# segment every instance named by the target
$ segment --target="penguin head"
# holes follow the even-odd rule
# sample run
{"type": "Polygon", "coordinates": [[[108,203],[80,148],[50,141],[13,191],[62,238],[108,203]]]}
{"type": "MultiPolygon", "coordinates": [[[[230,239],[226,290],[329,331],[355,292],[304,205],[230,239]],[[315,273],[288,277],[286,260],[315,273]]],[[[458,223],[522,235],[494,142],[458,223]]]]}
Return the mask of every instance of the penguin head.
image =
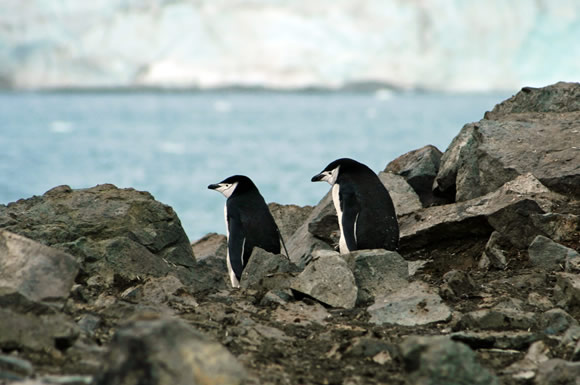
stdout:
{"type": "Polygon", "coordinates": [[[207,188],[221,192],[227,199],[235,193],[239,193],[250,190],[257,189],[255,185],[249,177],[241,175],[235,175],[227,178],[220,182],[216,184],[210,184],[207,188]]]}
{"type": "Polygon", "coordinates": [[[365,167],[364,165],[352,159],[346,158],[340,158],[328,164],[324,170],[318,174],[312,177],[311,181],[314,182],[321,181],[325,181],[332,185],[336,182],[340,173],[352,171],[357,169],[361,167],[365,167]]]}

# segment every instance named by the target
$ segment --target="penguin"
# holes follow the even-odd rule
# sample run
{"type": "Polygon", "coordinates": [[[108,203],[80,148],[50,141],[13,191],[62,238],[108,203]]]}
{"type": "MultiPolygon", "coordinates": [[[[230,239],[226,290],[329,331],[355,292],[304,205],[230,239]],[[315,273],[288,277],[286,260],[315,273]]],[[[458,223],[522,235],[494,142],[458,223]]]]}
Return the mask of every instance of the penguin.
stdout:
{"type": "Polygon", "coordinates": [[[242,175],[234,175],[216,184],[209,184],[208,189],[219,191],[227,198],[224,211],[227,233],[227,266],[232,287],[239,288],[242,271],[247,264],[254,247],[258,247],[275,254],[280,254],[280,234],[277,226],[264,199],[251,179],[242,175]]]}
{"type": "Polygon", "coordinates": [[[375,173],[367,166],[352,159],[342,158],[332,162],[320,173],[312,177],[311,182],[326,181],[331,185],[333,202],[337,213],[340,232],[339,250],[342,255],[355,250],[380,248],[393,251],[398,250],[399,240],[399,228],[394,206],[389,193],[375,173]]]}

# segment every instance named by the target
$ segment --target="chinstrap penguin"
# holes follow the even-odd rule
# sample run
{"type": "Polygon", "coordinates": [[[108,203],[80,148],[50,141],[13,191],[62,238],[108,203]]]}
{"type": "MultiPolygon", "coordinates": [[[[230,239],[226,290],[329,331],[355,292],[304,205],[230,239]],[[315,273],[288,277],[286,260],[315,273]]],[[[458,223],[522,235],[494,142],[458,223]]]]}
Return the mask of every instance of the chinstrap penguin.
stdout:
{"type": "Polygon", "coordinates": [[[281,237],[277,226],[264,199],[255,185],[250,178],[240,175],[234,175],[216,184],[210,184],[208,188],[222,193],[227,199],[224,209],[228,243],[227,252],[227,265],[232,287],[239,287],[242,272],[247,264],[255,245],[271,253],[279,254],[281,237]]]}
{"type": "Polygon", "coordinates": [[[339,250],[341,254],[347,253],[355,250],[382,248],[388,250],[397,250],[399,242],[399,227],[393,203],[389,193],[375,173],[367,166],[354,160],[346,158],[341,158],[332,162],[320,173],[311,178],[311,182],[326,181],[332,186],[332,196],[338,219],[340,230],[339,250]]]}

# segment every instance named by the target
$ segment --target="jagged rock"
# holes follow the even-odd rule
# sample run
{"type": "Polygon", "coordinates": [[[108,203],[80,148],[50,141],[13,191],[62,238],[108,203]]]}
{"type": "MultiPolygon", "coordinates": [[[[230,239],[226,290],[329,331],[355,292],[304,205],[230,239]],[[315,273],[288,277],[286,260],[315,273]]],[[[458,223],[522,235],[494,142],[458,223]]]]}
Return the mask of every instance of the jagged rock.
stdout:
{"type": "Polygon", "coordinates": [[[467,346],[461,343],[452,341],[449,337],[438,336],[434,337],[425,337],[411,336],[399,345],[400,350],[405,366],[406,371],[410,373],[409,379],[410,383],[427,385],[428,384],[470,384],[474,385],[479,384],[484,385],[499,384],[498,378],[486,369],[476,362],[475,353],[467,346]]]}
{"type": "Polygon", "coordinates": [[[49,300],[63,303],[66,298],[68,297],[79,269],[78,264],[74,257],[61,251],[41,244],[25,237],[0,229],[0,287],[12,287],[31,299],[35,301],[49,300]]]}
{"type": "Polygon", "coordinates": [[[358,289],[355,283],[355,279],[345,260],[337,254],[317,258],[307,265],[303,272],[298,275],[292,282],[291,289],[307,295],[329,306],[349,309],[354,307],[356,302],[358,289]]]}
{"type": "MultiPolygon", "coordinates": [[[[290,260],[297,265],[303,267],[307,261],[315,250],[333,250],[330,245],[319,237],[314,236],[309,230],[309,226],[313,222],[321,221],[324,217],[332,215],[336,216],[332,200],[331,194],[327,193],[323,199],[316,205],[308,217],[304,222],[294,233],[286,243],[288,249],[290,260]]],[[[328,240],[332,238],[330,233],[325,233],[322,237],[328,240]]],[[[338,229],[338,223],[336,222],[336,229],[338,229]]]]}
{"type": "Polygon", "coordinates": [[[534,266],[549,270],[558,270],[560,271],[564,269],[569,259],[580,256],[576,251],[557,243],[546,237],[539,235],[533,240],[528,249],[530,263],[534,266]]]}
{"type": "Polygon", "coordinates": [[[407,153],[390,162],[387,166],[384,171],[389,172],[403,176],[419,197],[423,207],[448,203],[452,201],[434,195],[432,190],[433,182],[438,172],[442,154],[440,150],[430,144],[419,149],[407,153]]]}
{"type": "Polygon", "coordinates": [[[554,298],[558,301],[558,305],[567,308],[572,308],[580,306],[580,275],[569,273],[556,273],[556,285],[554,291],[554,298]]]}
{"type": "Polygon", "coordinates": [[[355,338],[346,349],[344,352],[343,357],[354,357],[369,358],[373,359],[383,353],[383,357],[387,356],[391,357],[397,353],[397,347],[375,338],[363,337],[361,338],[355,338]]]}
{"type": "Polygon", "coordinates": [[[395,213],[399,216],[413,212],[423,207],[417,194],[405,179],[404,177],[388,172],[381,172],[377,175],[391,196],[395,209],[395,213]]]}
{"type": "Polygon", "coordinates": [[[560,83],[540,89],[525,89],[486,115],[485,119],[464,126],[460,133],[453,141],[441,159],[440,169],[436,179],[436,189],[442,193],[456,190],[456,201],[463,201],[475,198],[491,192],[518,176],[530,172],[544,184],[555,191],[574,196],[580,195],[577,185],[580,185],[580,153],[572,144],[578,142],[578,130],[580,126],[580,112],[574,107],[580,87],[579,83],[560,83]],[[553,100],[552,95],[558,94],[559,106],[551,105],[546,112],[543,107],[526,105],[531,100],[527,93],[534,93],[537,101],[553,100]]]}
{"type": "Polygon", "coordinates": [[[353,273],[358,291],[357,304],[361,305],[372,301],[376,298],[390,294],[399,289],[408,285],[408,263],[396,252],[379,249],[374,250],[359,250],[342,256],[347,262],[353,273]]]}
{"type": "Polygon", "coordinates": [[[529,305],[539,308],[541,310],[545,311],[553,308],[554,306],[552,302],[550,299],[535,292],[533,292],[528,295],[527,301],[529,305]]]}
{"type": "Polygon", "coordinates": [[[550,359],[550,360],[539,363],[538,370],[535,380],[535,384],[542,385],[578,384],[580,377],[580,362],[571,362],[560,359],[550,359]]]}
{"type": "Polygon", "coordinates": [[[499,232],[493,231],[485,247],[485,249],[479,264],[479,268],[486,268],[488,265],[494,268],[499,269],[504,269],[507,265],[506,257],[503,248],[502,243],[504,243],[503,238],[499,232]]]}
{"type": "Polygon", "coordinates": [[[288,241],[296,231],[306,220],[313,210],[315,208],[311,206],[283,205],[274,202],[268,204],[269,209],[278,227],[285,243],[288,241]]]}
{"type": "Polygon", "coordinates": [[[539,325],[542,329],[544,333],[549,335],[560,334],[564,332],[572,326],[578,326],[578,322],[569,314],[565,311],[561,309],[552,309],[545,312],[539,317],[539,325]]]}
{"type": "Polygon", "coordinates": [[[374,304],[367,308],[367,310],[371,316],[370,322],[377,324],[384,324],[408,326],[415,326],[424,325],[436,322],[443,322],[448,321],[451,317],[451,311],[433,291],[427,283],[416,281],[411,283],[407,286],[387,296],[376,298],[374,304]]]}
{"type": "Polygon", "coordinates": [[[192,244],[193,253],[198,261],[199,261],[208,257],[213,256],[222,258],[226,259],[227,249],[227,238],[225,235],[214,233],[209,233],[192,244]]]}
{"type": "Polygon", "coordinates": [[[459,330],[467,329],[486,330],[527,330],[535,327],[537,323],[535,313],[504,309],[486,309],[473,311],[463,315],[458,325],[459,330]]]}
{"type": "Polygon", "coordinates": [[[251,256],[242,274],[240,285],[242,289],[252,289],[261,291],[282,290],[290,288],[292,278],[300,272],[300,269],[295,265],[284,255],[270,253],[260,248],[255,247],[252,252],[251,256]]]}
{"type": "Polygon", "coordinates": [[[565,269],[566,272],[575,273],[580,273],[580,255],[578,255],[573,257],[566,260],[565,269]]]}
{"type": "Polygon", "coordinates": [[[526,348],[535,341],[540,339],[542,335],[525,331],[482,331],[478,332],[470,331],[462,331],[453,333],[449,336],[454,340],[462,342],[474,349],[506,349],[521,350],[526,348]]]}
{"type": "Polygon", "coordinates": [[[113,339],[102,371],[95,378],[94,385],[141,384],[160,384],[174,385],[197,384],[241,384],[246,376],[245,370],[231,354],[221,345],[212,341],[182,321],[175,319],[161,319],[149,321],[136,321],[117,331],[113,339]]]}
{"type": "Polygon", "coordinates": [[[164,276],[171,270],[173,265],[182,266],[189,268],[195,266],[192,248],[177,216],[170,207],[154,200],[149,193],[128,189],[119,189],[112,185],[108,184],[86,189],[73,190],[67,186],[60,186],[48,191],[42,196],[37,196],[6,205],[0,205],[0,227],[70,253],[80,259],[83,276],[100,275],[105,283],[134,281],[144,276],[164,276]]]}
{"type": "Polygon", "coordinates": [[[196,262],[195,266],[193,269],[194,273],[192,275],[189,271],[185,271],[183,275],[179,269],[176,273],[182,282],[189,287],[192,292],[196,294],[203,294],[214,293],[231,287],[230,281],[228,275],[225,257],[210,256],[196,262]]]}
{"type": "MultiPolygon", "coordinates": [[[[185,287],[183,283],[176,277],[171,275],[158,278],[150,277],[146,279],[144,283],[127,289],[121,294],[121,298],[127,301],[135,303],[164,304],[178,300],[177,295],[178,291],[184,291],[185,287]]],[[[191,304],[195,306],[195,301],[192,300],[191,304]]]]}
{"type": "Polygon", "coordinates": [[[444,283],[440,289],[440,293],[444,298],[453,299],[469,296],[475,289],[475,283],[469,274],[463,271],[455,270],[451,270],[443,275],[444,283]]]}

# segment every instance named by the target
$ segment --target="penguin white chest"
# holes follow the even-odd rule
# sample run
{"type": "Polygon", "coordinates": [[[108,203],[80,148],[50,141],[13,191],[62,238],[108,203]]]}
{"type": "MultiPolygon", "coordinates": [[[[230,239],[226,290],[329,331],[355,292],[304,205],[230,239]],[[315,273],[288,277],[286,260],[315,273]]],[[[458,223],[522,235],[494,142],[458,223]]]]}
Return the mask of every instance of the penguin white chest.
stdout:
{"type": "Polygon", "coordinates": [[[233,288],[239,288],[240,286],[239,282],[233,270],[230,259],[229,248],[229,227],[227,209],[227,202],[224,208],[224,214],[226,227],[227,237],[228,246],[226,249],[226,259],[227,267],[231,283],[233,288]]]}
{"type": "Polygon", "coordinates": [[[346,242],[343,229],[342,218],[343,214],[341,208],[339,194],[340,188],[339,184],[335,183],[332,187],[332,197],[335,208],[337,214],[340,231],[339,250],[341,254],[345,254],[349,252],[346,242]]]}

